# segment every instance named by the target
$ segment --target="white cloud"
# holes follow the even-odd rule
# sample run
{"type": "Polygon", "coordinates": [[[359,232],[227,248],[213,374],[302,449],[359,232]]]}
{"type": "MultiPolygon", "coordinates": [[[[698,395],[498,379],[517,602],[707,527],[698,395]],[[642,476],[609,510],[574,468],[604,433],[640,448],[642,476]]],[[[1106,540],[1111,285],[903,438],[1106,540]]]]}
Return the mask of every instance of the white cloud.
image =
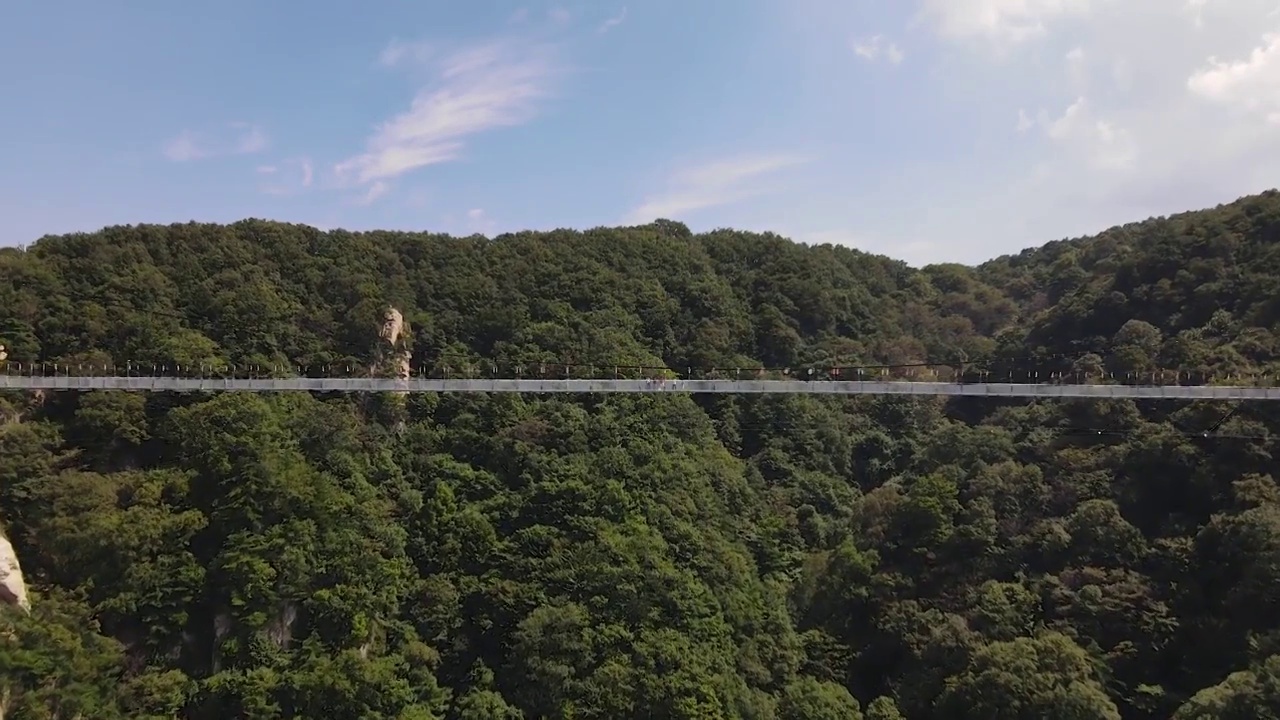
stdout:
{"type": "Polygon", "coordinates": [[[613,28],[619,26],[626,20],[628,10],[625,5],[617,14],[604,20],[597,29],[598,33],[602,34],[607,32],[613,28]]]}
{"type": "Polygon", "coordinates": [[[1280,124],[1280,32],[1263,36],[1260,45],[1253,48],[1246,59],[1228,62],[1212,57],[1208,59],[1208,67],[1196,71],[1187,79],[1187,87],[1195,95],[1240,113],[1264,116],[1271,123],[1280,124]]]}
{"type": "MultiPolygon", "coordinates": [[[[1106,169],[1122,169],[1132,166],[1136,150],[1130,133],[1106,119],[1097,117],[1086,97],[1081,96],[1072,101],[1057,117],[1051,117],[1047,111],[1041,110],[1038,114],[1036,122],[1043,130],[1046,137],[1059,144],[1070,146],[1073,151],[1084,153],[1093,159],[1096,167],[1106,169]]],[[[1020,111],[1018,130],[1025,131],[1033,124],[1024,111],[1020,111]]]]}
{"type": "Polygon", "coordinates": [[[259,166],[256,171],[261,175],[268,176],[268,181],[260,184],[258,189],[265,194],[281,196],[296,194],[305,190],[312,185],[314,177],[313,166],[309,158],[303,157],[286,159],[276,164],[259,166]]]}
{"type": "Polygon", "coordinates": [[[259,126],[242,122],[233,122],[218,130],[207,130],[203,131],[185,130],[164,144],[163,153],[170,160],[176,162],[185,162],[235,154],[253,154],[266,149],[270,143],[265,133],[259,126]]]}
{"type": "Polygon", "coordinates": [[[1090,0],[923,0],[919,16],[930,23],[941,36],[949,39],[985,41],[999,45],[1017,45],[1045,35],[1054,22],[1087,14],[1094,3],[1090,0]]]}
{"type": "Polygon", "coordinates": [[[407,110],[383,122],[367,140],[365,151],[336,164],[333,169],[341,184],[366,188],[366,200],[370,202],[390,189],[389,181],[413,170],[459,158],[469,138],[485,131],[523,124],[534,118],[540,101],[548,96],[555,73],[554,48],[513,39],[503,39],[467,47],[442,55],[422,45],[393,44],[394,51],[383,51],[383,64],[400,65],[409,62],[428,63],[435,79],[419,89],[407,110]]]}
{"type": "Polygon", "coordinates": [[[883,36],[877,35],[864,40],[853,39],[850,44],[856,55],[873,62],[882,58],[895,65],[901,63],[905,56],[904,52],[894,42],[886,40],[883,36]]]}
{"type": "Polygon", "coordinates": [[[494,235],[498,224],[490,217],[483,208],[472,208],[466,212],[466,221],[465,226],[468,233],[490,236],[494,235]]]}
{"type": "Polygon", "coordinates": [[[666,192],[648,198],[638,207],[629,212],[623,222],[627,224],[642,224],[661,218],[676,219],[702,209],[739,202],[765,192],[766,188],[756,181],[767,178],[784,169],[807,162],[807,158],[795,154],[775,153],[746,155],[714,161],[676,172],[668,179],[666,192]]]}
{"type": "MultiPolygon", "coordinates": [[[[975,182],[957,185],[921,183],[937,200],[929,213],[899,223],[903,235],[931,238],[954,235],[954,227],[983,227],[969,248],[948,247],[972,261],[1058,237],[1094,232],[1118,223],[1215,204],[1280,185],[1280,24],[1275,0],[1215,0],[1187,5],[1184,0],[919,0],[920,15],[940,44],[945,62],[935,69],[941,86],[981,86],[984,99],[1018,118],[1005,127],[1017,149],[973,158],[969,167],[936,168],[952,179],[965,172],[975,182]]],[[[990,113],[980,109],[967,119],[974,122],[990,113]]]]}

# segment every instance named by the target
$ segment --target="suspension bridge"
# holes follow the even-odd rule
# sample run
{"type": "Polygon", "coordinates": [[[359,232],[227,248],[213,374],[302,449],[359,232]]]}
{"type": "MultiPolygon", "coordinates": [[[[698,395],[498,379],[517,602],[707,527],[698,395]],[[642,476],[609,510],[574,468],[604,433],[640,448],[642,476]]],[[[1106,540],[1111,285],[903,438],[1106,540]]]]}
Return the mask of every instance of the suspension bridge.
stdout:
{"type": "MultiPolygon", "coordinates": [[[[500,362],[445,354],[433,364],[413,368],[404,362],[381,366],[356,363],[315,366],[281,365],[217,365],[60,363],[7,361],[0,345],[0,390],[41,391],[231,392],[392,393],[474,393],[585,394],[608,393],[867,395],[957,396],[1021,398],[1114,398],[1204,400],[1280,400],[1280,378],[1268,375],[1215,377],[1182,371],[1155,370],[1142,373],[1082,373],[1023,368],[977,368],[919,363],[897,365],[727,368],[686,368],[682,375],[670,367],[606,366],[568,362],[500,362]]],[[[1042,358],[1006,358],[1012,360],[1046,361],[1042,358]]]]}
{"type": "Polygon", "coordinates": [[[98,390],[148,392],[321,392],[358,393],[631,393],[866,395],[916,395],[1027,398],[1110,398],[1212,400],[1280,400],[1280,387],[1228,385],[1155,385],[1012,382],[935,382],[883,380],[855,380],[617,379],[408,378],[276,377],[257,378],[211,377],[48,375],[0,374],[0,390],[83,391],[98,390]]]}

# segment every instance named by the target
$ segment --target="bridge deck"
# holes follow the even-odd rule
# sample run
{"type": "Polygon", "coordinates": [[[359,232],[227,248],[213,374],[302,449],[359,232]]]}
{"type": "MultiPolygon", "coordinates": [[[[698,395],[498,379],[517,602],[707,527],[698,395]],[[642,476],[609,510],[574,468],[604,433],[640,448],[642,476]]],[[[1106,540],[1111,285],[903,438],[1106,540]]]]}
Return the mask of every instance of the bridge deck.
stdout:
{"type": "Polygon", "coordinates": [[[292,391],[366,393],[370,392],[501,393],[675,393],[873,395],[927,395],[1009,397],[1050,397],[1257,400],[1280,400],[1280,388],[1231,386],[1139,386],[1117,385],[987,383],[963,384],[939,382],[748,380],[660,380],[578,379],[442,379],[316,378],[230,379],[159,377],[22,376],[0,375],[0,389],[45,390],[101,390],[189,392],[269,392],[292,391]]]}

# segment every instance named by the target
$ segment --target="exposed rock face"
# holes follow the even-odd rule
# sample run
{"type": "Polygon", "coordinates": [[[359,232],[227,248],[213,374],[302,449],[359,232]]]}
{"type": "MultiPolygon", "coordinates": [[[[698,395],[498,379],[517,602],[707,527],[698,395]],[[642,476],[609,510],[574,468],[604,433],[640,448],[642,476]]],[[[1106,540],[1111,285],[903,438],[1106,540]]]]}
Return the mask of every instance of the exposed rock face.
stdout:
{"type": "MultiPolygon", "coordinates": [[[[27,588],[17,555],[9,539],[0,532],[0,602],[21,608],[25,613],[31,611],[27,588]]],[[[15,411],[11,413],[0,413],[0,422],[16,422],[20,415],[15,411]]],[[[6,347],[0,343],[0,363],[7,360],[6,347]]],[[[3,720],[3,708],[0,706],[0,720],[3,720]]]]}
{"type": "MultiPolygon", "coordinates": [[[[379,334],[380,341],[376,349],[374,365],[371,369],[371,374],[382,377],[388,376],[401,380],[407,380],[411,375],[411,359],[410,340],[403,314],[396,308],[390,306],[385,313],[382,327],[379,334]]],[[[394,391],[388,394],[396,401],[385,407],[393,414],[389,418],[391,426],[397,434],[404,432],[407,426],[403,413],[405,407],[404,400],[407,395],[405,391],[394,391]]]]}
{"type": "Polygon", "coordinates": [[[289,649],[293,637],[292,632],[298,616],[298,604],[289,600],[281,604],[276,614],[268,624],[266,628],[266,632],[271,641],[280,649],[289,649]]]}
{"type": "Polygon", "coordinates": [[[220,671],[222,667],[222,655],[220,649],[220,643],[232,629],[232,619],[230,613],[224,610],[215,614],[213,621],[213,654],[211,660],[212,671],[216,673],[220,671]]]}
{"type": "Polygon", "coordinates": [[[384,322],[379,337],[390,347],[390,351],[386,358],[385,365],[393,373],[394,377],[401,379],[408,379],[411,373],[410,364],[411,353],[408,349],[400,346],[400,342],[405,329],[405,322],[402,314],[397,308],[389,308],[384,318],[384,322]]]}
{"type": "Polygon", "coordinates": [[[388,343],[394,346],[398,341],[403,331],[404,321],[402,313],[397,308],[389,308],[384,318],[384,322],[380,336],[384,340],[388,343]]]}
{"type": "Polygon", "coordinates": [[[27,589],[17,556],[11,543],[6,537],[0,534],[0,602],[21,608],[24,612],[29,612],[30,606],[27,589]]]}

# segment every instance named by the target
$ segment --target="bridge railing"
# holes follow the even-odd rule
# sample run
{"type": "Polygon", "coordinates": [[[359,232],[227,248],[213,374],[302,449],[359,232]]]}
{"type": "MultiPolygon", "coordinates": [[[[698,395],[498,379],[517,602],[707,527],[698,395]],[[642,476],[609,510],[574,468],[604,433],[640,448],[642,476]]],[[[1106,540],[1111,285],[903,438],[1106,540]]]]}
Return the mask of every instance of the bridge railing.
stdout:
{"type": "Polygon", "coordinates": [[[1158,400],[1183,399],[1280,400],[1280,388],[1227,386],[1158,386],[1027,383],[974,383],[871,381],[724,380],[652,379],[647,380],[565,379],[295,378],[222,378],[39,376],[0,375],[0,390],[86,391],[101,390],[162,392],[277,392],[420,393],[677,393],[875,395],[914,395],[1061,398],[1132,398],[1158,400]]]}
{"type": "MultiPolygon", "coordinates": [[[[457,380],[643,380],[656,379],[679,380],[950,383],[965,384],[1180,386],[1280,387],[1280,376],[1263,372],[1252,374],[1215,374],[1182,370],[1157,370],[1139,373],[1077,372],[1040,371],[1035,368],[999,370],[949,368],[944,366],[846,366],[783,368],[750,367],[674,368],[625,365],[554,363],[502,363],[482,362],[439,364],[410,369],[408,379],[457,380]]],[[[302,378],[321,379],[345,379],[396,378],[395,374],[383,368],[348,363],[328,365],[195,365],[138,363],[113,364],[0,361],[0,377],[124,377],[257,380],[302,378]]]]}

